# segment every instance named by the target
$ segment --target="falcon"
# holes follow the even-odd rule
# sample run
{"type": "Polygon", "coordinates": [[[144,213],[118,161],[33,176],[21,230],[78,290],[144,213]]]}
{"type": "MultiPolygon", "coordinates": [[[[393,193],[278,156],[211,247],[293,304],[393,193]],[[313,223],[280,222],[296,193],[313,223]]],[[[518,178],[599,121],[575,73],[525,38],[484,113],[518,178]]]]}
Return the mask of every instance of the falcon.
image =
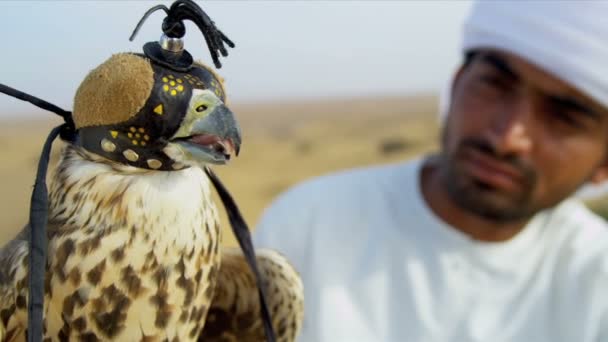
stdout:
{"type": "MultiPolygon", "coordinates": [[[[240,151],[241,135],[237,121],[227,105],[223,80],[208,67],[196,61],[187,69],[169,68],[151,58],[155,52],[147,51],[146,55],[134,53],[116,54],[90,72],[81,84],[74,98],[73,122],[76,133],[72,141],[66,142],[49,184],[47,233],[48,251],[44,281],[43,334],[45,341],[100,341],[263,341],[265,337],[255,277],[240,250],[222,247],[220,223],[205,168],[226,162],[240,151]]],[[[0,334],[3,341],[23,341],[27,332],[30,237],[28,226],[0,250],[0,334]]],[[[294,341],[303,318],[303,288],[298,274],[285,257],[272,250],[258,250],[256,256],[277,341],[294,341]]]]}

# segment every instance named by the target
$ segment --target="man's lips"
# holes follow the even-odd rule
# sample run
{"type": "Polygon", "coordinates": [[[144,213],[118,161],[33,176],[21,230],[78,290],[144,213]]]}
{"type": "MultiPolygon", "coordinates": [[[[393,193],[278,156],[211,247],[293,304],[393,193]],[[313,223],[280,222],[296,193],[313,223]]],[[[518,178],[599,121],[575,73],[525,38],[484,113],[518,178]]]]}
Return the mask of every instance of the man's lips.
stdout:
{"type": "Polygon", "coordinates": [[[523,185],[524,175],[512,166],[475,149],[467,149],[462,158],[466,169],[476,179],[493,187],[508,190],[519,188],[523,185]]]}

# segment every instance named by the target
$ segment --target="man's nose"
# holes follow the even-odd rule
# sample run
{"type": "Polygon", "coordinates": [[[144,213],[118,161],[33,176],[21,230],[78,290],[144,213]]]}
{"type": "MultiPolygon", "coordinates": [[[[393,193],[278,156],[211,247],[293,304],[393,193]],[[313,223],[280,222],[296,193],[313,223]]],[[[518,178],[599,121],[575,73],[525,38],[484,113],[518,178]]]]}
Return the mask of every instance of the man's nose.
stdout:
{"type": "Polygon", "coordinates": [[[534,112],[534,105],[532,99],[524,98],[516,101],[512,101],[507,105],[503,107],[501,111],[495,113],[491,122],[491,126],[487,133],[487,137],[490,141],[498,153],[504,155],[520,155],[529,152],[532,147],[532,139],[531,135],[532,125],[532,120],[534,112]]]}

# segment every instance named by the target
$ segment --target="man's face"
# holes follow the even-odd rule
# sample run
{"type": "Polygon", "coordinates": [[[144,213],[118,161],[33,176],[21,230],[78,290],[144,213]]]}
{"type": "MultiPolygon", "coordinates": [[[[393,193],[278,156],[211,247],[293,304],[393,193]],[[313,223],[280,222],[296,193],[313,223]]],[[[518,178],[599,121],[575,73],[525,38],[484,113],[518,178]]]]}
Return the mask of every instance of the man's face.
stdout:
{"type": "Polygon", "coordinates": [[[608,111],[572,87],[520,58],[511,54],[494,50],[479,50],[467,65],[460,70],[454,83],[451,106],[443,134],[440,171],[442,181],[450,196],[461,208],[488,219],[505,222],[525,219],[540,210],[554,205],[576,190],[585,182],[603,180],[608,172],[606,157],[608,142],[608,111]]]}

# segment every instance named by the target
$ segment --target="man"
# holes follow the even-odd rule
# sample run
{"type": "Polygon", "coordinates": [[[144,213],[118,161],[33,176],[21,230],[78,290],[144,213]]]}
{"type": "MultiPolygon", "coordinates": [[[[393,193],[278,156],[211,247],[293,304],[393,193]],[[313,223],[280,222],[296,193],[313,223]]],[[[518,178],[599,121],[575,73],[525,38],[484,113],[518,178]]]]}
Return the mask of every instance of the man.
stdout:
{"type": "Polygon", "coordinates": [[[520,2],[476,2],[465,25],[463,45],[464,62],[454,76],[438,154],[399,164],[347,171],[307,182],[282,195],[264,214],[256,234],[257,245],[277,248],[286,254],[303,276],[307,311],[301,341],[564,341],[591,342],[608,341],[608,232],[605,222],[569,196],[585,183],[602,183],[608,176],[608,33],[608,2],[520,2]]]}

